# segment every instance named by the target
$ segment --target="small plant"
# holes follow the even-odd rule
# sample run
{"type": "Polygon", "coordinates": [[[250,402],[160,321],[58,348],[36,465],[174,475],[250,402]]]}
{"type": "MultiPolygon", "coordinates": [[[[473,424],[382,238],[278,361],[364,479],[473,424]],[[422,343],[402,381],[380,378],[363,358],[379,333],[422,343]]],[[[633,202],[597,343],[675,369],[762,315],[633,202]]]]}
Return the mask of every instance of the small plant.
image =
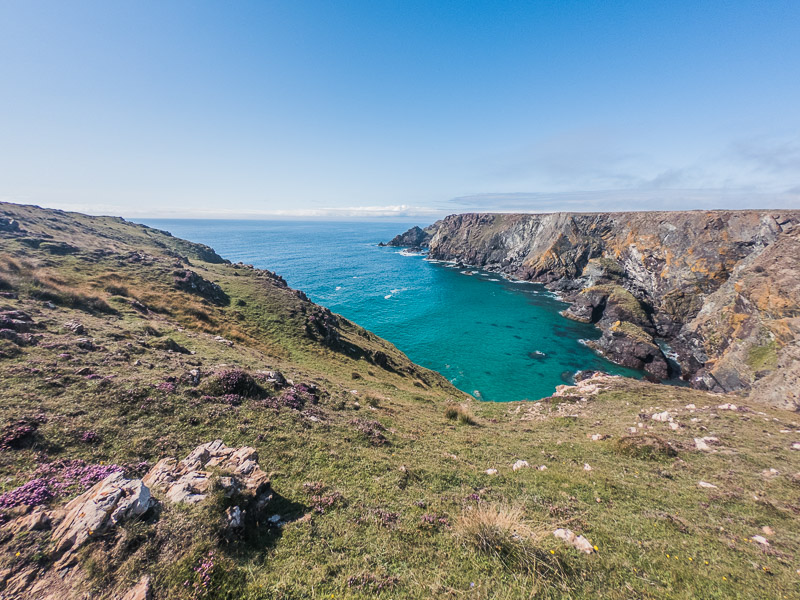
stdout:
{"type": "Polygon", "coordinates": [[[366,590],[372,593],[378,593],[388,588],[395,586],[399,581],[397,577],[390,576],[384,577],[379,577],[369,573],[349,577],[347,581],[348,588],[360,590],[366,590]]]}
{"type": "Polygon", "coordinates": [[[653,434],[645,434],[643,435],[631,435],[621,437],[614,445],[615,450],[619,453],[624,455],[647,460],[654,460],[677,457],[678,452],[669,442],[658,436],[653,434]]]}
{"type": "Polygon", "coordinates": [[[81,433],[79,437],[80,441],[87,444],[94,444],[99,443],[100,437],[98,433],[92,430],[86,430],[81,433]]]}
{"type": "Polygon", "coordinates": [[[350,425],[355,427],[359,433],[370,441],[374,445],[382,445],[387,443],[387,440],[383,433],[386,429],[379,421],[360,418],[349,420],[350,425]]]}

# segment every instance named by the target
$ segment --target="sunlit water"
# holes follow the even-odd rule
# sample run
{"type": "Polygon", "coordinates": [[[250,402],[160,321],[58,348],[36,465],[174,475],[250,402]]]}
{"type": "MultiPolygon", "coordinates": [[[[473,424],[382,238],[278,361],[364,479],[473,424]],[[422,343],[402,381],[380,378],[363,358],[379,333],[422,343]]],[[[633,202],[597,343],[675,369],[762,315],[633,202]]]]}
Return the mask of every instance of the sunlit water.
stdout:
{"type": "Polygon", "coordinates": [[[507,281],[495,274],[433,262],[397,249],[376,246],[408,228],[406,223],[287,222],[208,220],[147,220],[144,224],[167,230],[179,237],[210,245],[222,256],[234,262],[240,261],[277,272],[293,287],[304,291],[310,298],[392,342],[416,363],[440,372],[462,390],[490,401],[510,401],[550,396],[557,385],[570,381],[572,373],[582,369],[598,369],[617,374],[639,376],[638,372],[612,364],[580,343],[581,339],[596,339],[600,334],[593,326],[564,319],[559,313],[566,305],[540,285],[507,281]]]}

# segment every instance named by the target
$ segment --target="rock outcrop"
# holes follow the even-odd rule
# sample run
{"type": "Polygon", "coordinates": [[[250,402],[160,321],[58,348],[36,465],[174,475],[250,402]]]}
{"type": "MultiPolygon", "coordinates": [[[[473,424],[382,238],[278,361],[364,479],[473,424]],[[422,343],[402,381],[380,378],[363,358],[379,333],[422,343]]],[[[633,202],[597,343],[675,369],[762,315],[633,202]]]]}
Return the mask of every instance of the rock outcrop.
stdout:
{"type": "MultiPolygon", "coordinates": [[[[0,577],[5,584],[3,591],[10,599],[25,591],[31,597],[53,599],[60,597],[58,591],[68,579],[67,587],[76,587],[82,576],[79,569],[73,568],[78,561],[77,551],[93,539],[101,537],[108,539],[118,525],[132,519],[143,517],[160,502],[195,504],[205,500],[215,482],[232,504],[219,519],[231,534],[241,532],[248,514],[258,516],[272,498],[269,477],[259,466],[257,452],[250,447],[230,448],[218,440],[199,446],[180,462],[172,458],[161,459],[142,479],[128,479],[119,471],[113,473],[61,508],[48,512],[40,508],[13,520],[5,526],[13,533],[26,532],[54,527],[50,538],[53,544],[52,558],[56,560],[55,568],[41,573],[36,565],[28,565],[17,571],[9,570],[0,577]],[[44,593],[55,590],[50,596],[44,593]]],[[[150,577],[145,575],[124,597],[133,600],[150,598],[150,577]]]]}
{"type": "Polygon", "coordinates": [[[396,236],[386,244],[381,245],[397,247],[405,247],[418,248],[427,247],[434,234],[438,228],[439,222],[438,222],[423,229],[418,226],[414,226],[404,233],[396,236]]]}
{"type": "Polygon", "coordinates": [[[787,210],[612,213],[478,214],[450,215],[430,228],[435,230],[428,244],[430,258],[465,263],[520,279],[543,283],[571,303],[564,316],[597,325],[604,333],[594,347],[615,362],[644,369],[655,378],[663,378],[678,371],[661,350],[660,340],[672,349],[682,377],[695,386],[716,391],[750,390],[769,402],[799,407],[797,392],[790,393],[797,376],[795,358],[800,351],[800,211],[787,210]]]}
{"type": "Polygon", "coordinates": [[[196,503],[205,499],[211,489],[212,477],[215,471],[223,474],[217,479],[226,496],[231,497],[235,495],[243,497],[255,509],[263,509],[271,498],[269,477],[258,465],[258,457],[256,451],[249,447],[233,448],[225,446],[220,439],[199,446],[183,460],[178,462],[173,458],[163,458],[143,478],[144,484],[163,495],[165,499],[173,503],[183,502],[196,503]]]}

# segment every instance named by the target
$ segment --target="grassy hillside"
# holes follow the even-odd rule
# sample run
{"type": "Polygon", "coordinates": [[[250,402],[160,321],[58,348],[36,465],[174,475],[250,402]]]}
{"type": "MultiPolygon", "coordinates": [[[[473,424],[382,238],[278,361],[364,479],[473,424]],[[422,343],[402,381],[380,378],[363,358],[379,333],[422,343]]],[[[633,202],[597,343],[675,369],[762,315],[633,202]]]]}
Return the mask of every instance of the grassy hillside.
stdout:
{"type": "Polygon", "coordinates": [[[0,549],[0,581],[10,589],[23,577],[30,577],[29,588],[12,597],[33,598],[36,581],[68,581],[57,597],[119,598],[145,574],[151,575],[153,598],[481,598],[797,598],[800,594],[797,554],[800,550],[800,451],[791,448],[800,438],[797,414],[750,404],[746,399],[614,378],[596,378],[539,403],[480,404],[450,386],[441,376],[416,366],[386,341],[313,304],[272,273],[225,262],[210,249],[123,221],[0,203],[0,311],[6,320],[0,340],[0,485],[3,528],[0,549]],[[68,576],[53,567],[52,527],[18,532],[14,525],[27,510],[18,499],[56,509],[118,466],[133,478],[164,457],[183,458],[199,444],[213,440],[255,448],[276,494],[261,519],[236,537],[224,532],[221,516],[226,500],[219,494],[195,506],[163,504],[82,547],[68,576]],[[584,555],[551,535],[559,527],[584,535],[597,550],[584,555]],[[700,451],[693,438],[716,438],[700,451]],[[268,520],[280,514],[280,528],[268,520]],[[518,460],[529,466],[511,470],[518,460]]]}

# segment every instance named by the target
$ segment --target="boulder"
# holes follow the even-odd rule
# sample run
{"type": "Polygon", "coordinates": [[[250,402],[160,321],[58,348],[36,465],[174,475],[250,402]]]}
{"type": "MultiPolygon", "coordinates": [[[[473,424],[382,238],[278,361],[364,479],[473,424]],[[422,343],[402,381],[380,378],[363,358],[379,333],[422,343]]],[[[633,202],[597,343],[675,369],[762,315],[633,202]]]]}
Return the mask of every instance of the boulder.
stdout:
{"type": "Polygon", "coordinates": [[[86,492],[69,502],[63,510],[64,517],[54,531],[52,538],[55,543],[57,552],[62,554],[69,550],[74,551],[92,537],[97,535],[125,520],[142,515],[148,511],[155,502],[151,496],[149,488],[140,480],[130,480],[125,478],[121,472],[115,472],[96,484],[86,492]]]}
{"type": "Polygon", "coordinates": [[[269,476],[259,467],[257,453],[253,448],[247,447],[236,448],[228,447],[219,439],[199,446],[183,460],[179,462],[172,458],[161,459],[142,479],[146,485],[164,494],[166,499],[173,503],[185,502],[194,503],[202,501],[210,491],[212,470],[219,470],[229,473],[229,476],[219,478],[220,484],[229,496],[239,493],[247,497],[248,502],[260,511],[271,498],[269,476]]]}

